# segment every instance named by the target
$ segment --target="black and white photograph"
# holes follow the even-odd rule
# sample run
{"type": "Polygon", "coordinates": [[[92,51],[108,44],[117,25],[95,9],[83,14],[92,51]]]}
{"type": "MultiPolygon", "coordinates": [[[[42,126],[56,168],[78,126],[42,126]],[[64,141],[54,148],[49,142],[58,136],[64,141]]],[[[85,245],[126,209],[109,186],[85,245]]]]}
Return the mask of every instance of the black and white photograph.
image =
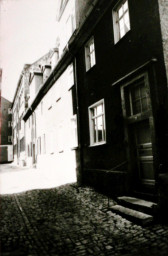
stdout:
{"type": "Polygon", "coordinates": [[[0,0],[0,256],[168,256],[168,251],[168,0],[0,0]]]}

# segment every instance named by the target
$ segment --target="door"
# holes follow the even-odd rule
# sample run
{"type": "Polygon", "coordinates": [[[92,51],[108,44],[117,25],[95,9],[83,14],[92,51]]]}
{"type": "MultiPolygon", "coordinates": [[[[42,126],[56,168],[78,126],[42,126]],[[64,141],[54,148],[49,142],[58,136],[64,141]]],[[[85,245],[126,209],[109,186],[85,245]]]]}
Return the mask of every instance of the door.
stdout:
{"type": "Polygon", "coordinates": [[[134,171],[136,172],[135,177],[136,175],[137,180],[140,185],[147,184],[153,184],[155,179],[154,174],[153,161],[152,146],[151,135],[151,131],[149,123],[149,119],[147,119],[130,125],[130,128],[133,132],[133,137],[134,141],[130,143],[134,144],[134,157],[137,158],[133,161],[136,163],[134,167],[134,171]]]}
{"type": "Polygon", "coordinates": [[[152,188],[155,183],[154,167],[153,160],[153,140],[151,131],[154,131],[153,120],[150,95],[148,75],[149,74],[145,73],[135,78],[131,81],[121,86],[121,95],[123,115],[125,120],[125,135],[128,147],[127,148],[128,162],[129,162],[132,186],[137,189],[140,188],[144,193],[147,190],[152,188]]]}

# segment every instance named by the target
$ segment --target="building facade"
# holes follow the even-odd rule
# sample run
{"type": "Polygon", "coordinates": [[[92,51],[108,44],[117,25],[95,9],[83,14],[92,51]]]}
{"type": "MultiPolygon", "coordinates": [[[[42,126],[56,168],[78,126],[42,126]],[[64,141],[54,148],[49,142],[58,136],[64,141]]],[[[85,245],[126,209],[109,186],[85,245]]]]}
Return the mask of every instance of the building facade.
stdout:
{"type": "MultiPolygon", "coordinates": [[[[18,164],[23,166],[28,164],[26,161],[27,157],[26,144],[26,140],[25,123],[23,117],[25,113],[29,106],[35,98],[36,93],[39,91],[43,83],[42,78],[42,70],[46,64],[45,73],[45,79],[47,78],[51,69],[51,65],[55,60],[55,54],[57,55],[57,49],[53,49],[43,56],[38,60],[32,64],[25,64],[18,81],[17,87],[12,105],[13,121],[13,134],[14,156],[14,162],[18,164]]],[[[31,128],[31,137],[33,142],[34,130],[33,125],[31,128]]]]}
{"type": "Polygon", "coordinates": [[[102,1],[101,12],[105,12],[101,19],[97,18],[97,25],[96,22],[96,11],[92,13],[92,17],[88,18],[89,30],[86,21],[87,37],[85,41],[76,56],[78,88],[79,94],[81,129],[82,139],[81,137],[83,166],[83,178],[85,183],[95,186],[108,192],[113,191],[118,194],[123,194],[124,191],[151,194],[157,193],[158,177],[160,173],[167,170],[167,86],[166,69],[162,38],[160,25],[159,2],[155,1],[143,1],[136,3],[133,1],[112,1],[107,9],[106,1],[102,1]],[[95,21],[92,27],[91,18],[95,21]]]}
{"type": "Polygon", "coordinates": [[[12,134],[12,114],[11,107],[12,103],[11,102],[0,95],[0,163],[11,162],[13,161],[13,150],[12,141],[13,143],[12,134]]]}
{"type": "MultiPolygon", "coordinates": [[[[102,191],[113,195],[134,194],[145,197],[151,197],[154,201],[160,195],[159,189],[168,172],[168,154],[167,150],[168,118],[167,94],[168,62],[167,56],[168,38],[167,28],[168,24],[167,16],[168,10],[167,1],[144,0],[140,1],[122,0],[97,0],[93,1],[65,0],[60,0],[57,7],[58,29],[59,33],[57,59],[52,68],[47,64],[41,66],[41,70],[30,74],[29,81],[29,93],[28,105],[22,118],[25,124],[25,158],[26,164],[35,164],[51,171],[50,175],[54,174],[61,179],[65,178],[66,182],[74,181],[76,175],[78,184],[86,184],[97,188],[102,191]]],[[[166,190],[168,184],[164,184],[166,190]]]]}

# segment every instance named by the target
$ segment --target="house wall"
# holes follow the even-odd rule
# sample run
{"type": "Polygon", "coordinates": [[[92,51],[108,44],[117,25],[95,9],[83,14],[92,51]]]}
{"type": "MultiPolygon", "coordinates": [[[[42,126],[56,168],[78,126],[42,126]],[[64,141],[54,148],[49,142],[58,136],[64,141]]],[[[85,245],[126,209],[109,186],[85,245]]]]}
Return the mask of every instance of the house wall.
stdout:
{"type": "MultiPolygon", "coordinates": [[[[38,168],[46,174],[56,179],[61,183],[72,182],[76,181],[76,152],[73,148],[74,139],[73,134],[71,120],[73,116],[72,95],[71,88],[74,84],[73,73],[73,64],[69,65],[65,71],[43,98],[39,103],[33,113],[35,117],[35,138],[34,138],[36,157],[36,167],[38,168]]],[[[31,147],[33,127],[29,127],[29,119],[26,122],[26,139],[27,161],[27,165],[31,165],[33,160],[31,153],[28,154],[28,146],[31,147]]],[[[28,118],[31,119],[32,115],[28,118]]]]}
{"type": "Polygon", "coordinates": [[[59,48],[59,52],[60,58],[61,56],[65,50],[64,48],[65,48],[71,36],[76,28],[75,8],[75,0],[69,0],[67,3],[66,7],[63,12],[58,24],[58,28],[57,28],[59,32],[58,33],[60,44],[59,48]]]}
{"type": "Polygon", "coordinates": [[[1,145],[13,145],[11,144],[13,143],[8,141],[8,136],[12,136],[12,127],[8,125],[9,124],[7,123],[12,121],[12,114],[8,112],[8,109],[11,109],[11,102],[6,99],[3,97],[1,97],[1,145]]]}
{"type": "MultiPolygon", "coordinates": [[[[85,62],[84,45],[77,55],[77,77],[79,92],[80,117],[83,168],[84,182],[95,186],[108,192],[113,190],[120,194],[126,189],[127,181],[127,174],[128,166],[124,165],[120,167],[118,172],[109,171],[119,164],[127,160],[126,151],[127,146],[124,135],[124,121],[122,112],[120,90],[120,86],[116,85],[112,86],[113,83],[137,69],[145,63],[154,58],[158,59],[153,65],[138,72],[149,72],[151,98],[156,140],[156,148],[159,153],[155,154],[155,158],[159,159],[155,165],[158,172],[159,165],[163,163],[165,158],[165,146],[164,141],[165,135],[164,124],[165,120],[164,117],[166,102],[167,89],[162,45],[159,18],[158,4],[153,0],[143,0],[141,1],[129,1],[129,5],[131,29],[117,44],[114,44],[114,34],[112,16],[112,9],[118,1],[112,1],[111,6],[105,14],[92,33],[95,41],[96,61],[96,65],[87,72],[85,70],[85,62]],[[106,127],[107,137],[107,144],[90,147],[88,110],[88,107],[101,99],[105,100],[106,127]]],[[[88,34],[88,39],[91,37],[88,34]]]]}
{"type": "Polygon", "coordinates": [[[12,156],[13,154],[12,141],[13,140],[9,141],[9,136],[12,140],[12,115],[11,112],[8,111],[11,110],[11,102],[6,99],[0,95],[1,99],[0,106],[0,143],[0,161],[1,163],[10,161],[10,162],[14,159],[10,157],[8,157],[8,150],[10,154],[11,150],[12,150],[12,156]]]}

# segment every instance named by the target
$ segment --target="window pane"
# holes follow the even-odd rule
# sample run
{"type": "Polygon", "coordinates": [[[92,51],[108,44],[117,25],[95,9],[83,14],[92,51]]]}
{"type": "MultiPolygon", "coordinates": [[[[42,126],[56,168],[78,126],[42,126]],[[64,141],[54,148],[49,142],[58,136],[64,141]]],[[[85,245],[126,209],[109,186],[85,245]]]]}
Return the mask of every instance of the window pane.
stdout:
{"type": "Polygon", "coordinates": [[[142,101],[139,100],[135,101],[132,103],[133,107],[133,114],[141,113],[141,102],[142,101]]]}
{"type": "Polygon", "coordinates": [[[123,37],[125,34],[124,24],[124,20],[122,18],[119,22],[120,32],[120,37],[123,37]]]}
{"type": "Polygon", "coordinates": [[[103,110],[103,105],[102,104],[98,106],[97,109],[97,115],[102,114],[103,110]]]}
{"type": "Polygon", "coordinates": [[[94,141],[95,143],[97,141],[96,136],[97,138],[96,133],[97,127],[96,120],[95,118],[93,121],[93,135],[94,141]]]}
{"type": "Polygon", "coordinates": [[[145,86],[142,84],[140,87],[141,98],[142,97],[146,97],[147,96],[147,92],[145,86]]]}
{"type": "Polygon", "coordinates": [[[90,46],[90,53],[94,51],[94,43],[92,42],[90,46]]]}
{"type": "Polygon", "coordinates": [[[146,111],[148,109],[148,105],[147,98],[142,98],[142,102],[141,100],[142,104],[142,111],[146,111]]]}
{"type": "Polygon", "coordinates": [[[127,32],[130,28],[130,26],[129,15],[127,11],[125,15],[124,14],[125,25],[127,29],[126,30],[127,32]]]}
{"type": "Polygon", "coordinates": [[[97,108],[96,107],[92,109],[92,117],[96,116],[97,112],[97,108]]]}
{"type": "Polygon", "coordinates": [[[85,47],[86,61],[86,71],[87,71],[93,66],[96,64],[95,57],[95,51],[94,40],[93,38],[90,40],[89,41],[85,47]]]}
{"type": "Polygon", "coordinates": [[[124,4],[124,8],[123,6],[124,9],[124,13],[128,8],[128,4],[127,0],[124,4]]]}
{"type": "Polygon", "coordinates": [[[140,90],[138,86],[137,86],[133,88],[132,89],[132,99],[133,101],[139,99],[140,97],[140,90]]]}
{"type": "Polygon", "coordinates": [[[118,12],[119,18],[123,15],[123,8],[121,6],[118,12]]]}
{"type": "Polygon", "coordinates": [[[97,122],[98,134],[98,140],[99,142],[103,140],[103,136],[102,132],[103,124],[102,116],[101,116],[97,118],[97,122]]]}
{"type": "Polygon", "coordinates": [[[95,57],[94,52],[93,52],[90,57],[90,63],[91,67],[94,66],[95,62],[95,57]]]}

